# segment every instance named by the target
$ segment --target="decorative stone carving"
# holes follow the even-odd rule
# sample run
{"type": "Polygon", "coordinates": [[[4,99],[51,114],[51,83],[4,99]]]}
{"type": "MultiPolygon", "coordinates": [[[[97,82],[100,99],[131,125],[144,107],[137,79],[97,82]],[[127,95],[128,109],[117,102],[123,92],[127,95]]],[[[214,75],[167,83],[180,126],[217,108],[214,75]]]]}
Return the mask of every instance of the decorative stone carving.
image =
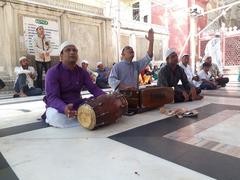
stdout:
{"type": "MultiPolygon", "coordinates": [[[[37,3],[37,4],[46,5],[54,6],[55,8],[60,9],[62,8],[65,9],[85,12],[99,15],[103,15],[103,9],[101,8],[91,6],[80,3],[70,2],[72,1],[60,0],[28,0],[28,2],[37,3]]],[[[16,1],[22,2],[26,2],[26,0],[18,0],[16,1]]]]}

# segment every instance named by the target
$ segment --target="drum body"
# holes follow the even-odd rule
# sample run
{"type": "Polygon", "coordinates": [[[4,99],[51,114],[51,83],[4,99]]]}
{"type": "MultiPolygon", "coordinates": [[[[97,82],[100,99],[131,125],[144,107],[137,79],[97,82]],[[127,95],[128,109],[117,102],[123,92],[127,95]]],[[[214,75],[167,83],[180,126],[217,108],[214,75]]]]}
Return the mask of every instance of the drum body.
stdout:
{"type": "Polygon", "coordinates": [[[143,112],[156,108],[161,107],[165,104],[172,103],[174,100],[174,92],[172,88],[168,87],[148,87],[137,90],[122,90],[120,91],[126,98],[128,102],[128,111],[131,112],[137,112],[135,113],[143,112]]]}
{"type": "Polygon", "coordinates": [[[124,96],[118,93],[113,93],[115,94],[110,94],[102,95],[96,98],[86,101],[85,104],[81,105],[78,109],[78,115],[77,115],[79,123],[84,127],[91,130],[96,128],[100,126],[111,124],[116,122],[118,118],[119,118],[124,114],[127,112],[128,105],[127,101],[124,96]]]}

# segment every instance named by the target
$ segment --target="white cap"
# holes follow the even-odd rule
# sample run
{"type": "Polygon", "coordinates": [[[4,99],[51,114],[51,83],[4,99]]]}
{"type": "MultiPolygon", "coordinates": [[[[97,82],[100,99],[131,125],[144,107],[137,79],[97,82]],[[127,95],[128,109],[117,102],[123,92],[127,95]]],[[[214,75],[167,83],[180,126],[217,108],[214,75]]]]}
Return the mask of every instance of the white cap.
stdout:
{"type": "Polygon", "coordinates": [[[43,27],[44,28],[42,25],[38,25],[36,28],[36,32],[39,27],[43,27]]]}
{"type": "Polygon", "coordinates": [[[220,32],[216,32],[215,35],[216,36],[220,36],[220,32]]]}
{"type": "Polygon", "coordinates": [[[100,61],[98,62],[97,63],[97,68],[100,64],[104,64],[100,61]]]}
{"type": "Polygon", "coordinates": [[[89,64],[87,60],[82,60],[81,64],[82,63],[89,64]]]}
{"type": "Polygon", "coordinates": [[[204,54],[203,61],[205,61],[208,57],[212,57],[210,55],[206,54],[205,56],[204,54]]]}
{"type": "Polygon", "coordinates": [[[66,41],[62,43],[59,48],[59,55],[60,55],[63,49],[67,46],[72,45],[76,47],[77,46],[73,43],[69,41],[66,41]]]}
{"type": "Polygon", "coordinates": [[[166,58],[170,56],[172,53],[176,53],[175,50],[168,48],[170,49],[167,49],[166,53],[165,51],[165,56],[166,58]]]}
{"type": "Polygon", "coordinates": [[[23,56],[19,58],[19,62],[20,62],[25,59],[27,59],[26,56],[23,56]]]}
{"type": "Polygon", "coordinates": [[[183,58],[185,56],[189,56],[190,58],[190,55],[188,54],[184,54],[180,57],[183,58]]]}

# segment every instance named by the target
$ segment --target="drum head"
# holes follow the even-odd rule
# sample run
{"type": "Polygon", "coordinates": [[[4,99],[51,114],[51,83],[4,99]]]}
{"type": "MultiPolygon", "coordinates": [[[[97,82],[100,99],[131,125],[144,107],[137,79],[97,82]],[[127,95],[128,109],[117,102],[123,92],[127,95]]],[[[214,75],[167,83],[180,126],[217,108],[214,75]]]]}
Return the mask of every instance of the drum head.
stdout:
{"type": "Polygon", "coordinates": [[[96,116],[94,111],[92,107],[87,104],[83,104],[85,105],[81,105],[78,109],[78,113],[77,117],[79,122],[83,127],[91,130],[94,129],[94,128],[96,124],[96,116]]]}

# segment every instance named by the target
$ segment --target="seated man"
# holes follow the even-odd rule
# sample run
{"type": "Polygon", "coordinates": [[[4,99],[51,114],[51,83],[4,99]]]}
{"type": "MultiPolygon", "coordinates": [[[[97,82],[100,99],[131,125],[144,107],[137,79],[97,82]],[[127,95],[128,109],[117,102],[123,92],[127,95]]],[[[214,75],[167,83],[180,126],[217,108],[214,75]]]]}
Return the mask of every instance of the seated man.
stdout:
{"type": "Polygon", "coordinates": [[[36,78],[36,72],[32,66],[29,66],[29,62],[27,58],[24,56],[20,58],[19,59],[20,66],[19,67],[15,67],[16,79],[14,86],[15,93],[13,97],[19,97],[42,95],[42,90],[39,88],[35,88],[34,85],[34,81],[36,78]]]}
{"type": "Polygon", "coordinates": [[[96,97],[101,95],[105,93],[93,83],[90,77],[88,72],[84,70],[76,64],[78,59],[78,50],[76,46],[70,42],[66,41],[60,45],[60,62],[48,70],[46,77],[46,102],[47,106],[46,115],[46,122],[53,126],[62,128],[75,126],[79,124],[76,120],[76,111],[80,104],[84,103],[87,100],[81,98],[81,90],[83,86],[91,93],[96,97]]]}
{"type": "Polygon", "coordinates": [[[139,75],[139,85],[144,85],[151,84],[152,80],[152,73],[149,65],[148,64],[145,68],[145,69],[142,70],[139,75]]]}
{"type": "Polygon", "coordinates": [[[103,88],[109,88],[108,79],[110,73],[110,69],[108,67],[104,67],[103,63],[102,62],[98,62],[97,65],[97,70],[96,70],[98,74],[97,78],[96,79],[96,83],[98,87],[103,88]]]}
{"type": "MultiPolygon", "coordinates": [[[[196,82],[200,81],[199,80],[199,79],[198,75],[195,75],[192,70],[189,64],[190,62],[190,56],[187,54],[186,54],[182,56],[181,61],[179,64],[179,66],[183,68],[186,75],[190,84],[194,87],[196,87],[196,82]]],[[[197,90],[200,94],[201,90],[198,88],[197,89],[197,90]]]]}
{"type": "Polygon", "coordinates": [[[157,65],[154,65],[152,72],[153,78],[153,80],[157,80],[158,79],[158,75],[160,68],[159,69],[157,65]]]}
{"type": "Polygon", "coordinates": [[[203,68],[198,74],[200,80],[201,81],[197,82],[197,86],[201,88],[201,89],[208,90],[213,90],[217,88],[217,83],[213,80],[211,80],[211,73],[210,75],[209,71],[211,67],[211,64],[210,64],[206,62],[202,65],[203,68]]]}
{"type": "Polygon", "coordinates": [[[83,60],[81,64],[82,69],[86,70],[89,74],[91,79],[95,84],[96,81],[96,76],[94,74],[88,67],[89,64],[87,60],[83,60]]]}
{"type": "Polygon", "coordinates": [[[212,63],[212,59],[211,56],[205,56],[205,62],[209,63],[211,66],[209,70],[209,71],[214,79],[217,83],[219,85],[223,87],[225,87],[228,82],[229,82],[229,78],[223,77],[223,76],[220,71],[217,65],[218,64],[212,63]]]}
{"type": "Polygon", "coordinates": [[[3,80],[1,78],[0,80],[0,89],[2,89],[6,86],[3,80]]]}
{"type": "Polygon", "coordinates": [[[134,54],[133,48],[129,46],[124,47],[122,51],[122,61],[114,65],[112,69],[108,80],[109,84],[114,91],[117,91],[127,89],[137,89],[138,87],[138,77],[141,71],[149,64],[152,59],[153,55],[153,51],[154,33],[152,29],[151,28],[148,32],[148,36],[145,38],[149,41],[149,45],[148,49],[147,54],[143,59],[136,61],[133,62],[134,54]]]}
{"type": "Polygon", "coordinates": [[[199,100],[203,98],[202,96],[197,95],[197,92],[195,87],[191,86],[184,71],[178,64],[178,57],[177,53],[173,50],[169,48],[166,52],[166,60],[167,64],[163,67],[161,68],[159,73],[158,76],[158,83],[157,81],[158,86],[165,87],[174,87],[174,101],[177,102],[181,102],[195,100],[199,100]],[[179,80],[181,80],[182,84],[183,85],[178,85],[179,80]]]}

